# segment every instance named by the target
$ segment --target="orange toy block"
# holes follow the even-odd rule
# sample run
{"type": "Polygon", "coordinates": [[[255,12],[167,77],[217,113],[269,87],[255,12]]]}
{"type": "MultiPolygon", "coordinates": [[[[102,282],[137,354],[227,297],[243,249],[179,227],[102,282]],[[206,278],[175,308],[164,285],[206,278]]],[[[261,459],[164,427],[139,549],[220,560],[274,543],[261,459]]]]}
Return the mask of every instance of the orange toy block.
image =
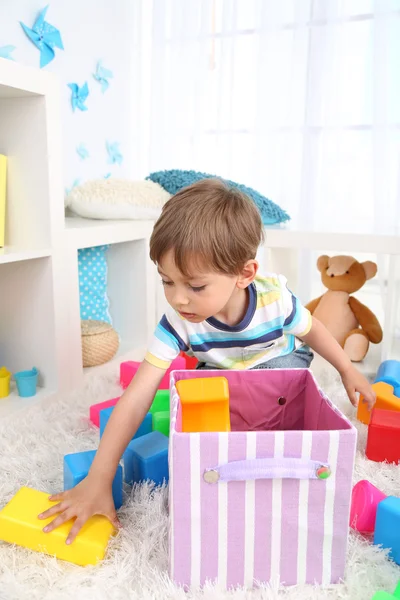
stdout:
{"type": "Polygon", "coordinates": [[[176,385],[180,398],[182,407],[182,432],[228,432],[231,430],[230,421],[228,380],[224,377],[212,377],[210,378],[197,378],[182,380],[178,381],[176,385]]]}
{"type": "MultiPolygon", "coordinates": [[[[374,408],[387,410],[400,411],[400,399],[394,395],[394,387],[384,382],[378,382],[371,385],[377,397],[374,408]]],[[[360,397],[357,414],[357,418],[363,423],[368,425],[370,423],[371,413],[368,409],[368,405],[363,402],[363,396],[360,397]]]]}
{"type": "Polygon", "coordinates": [[[72,525],[72,520],[64,523],[58,528],[49,533],[43,533],[43,528],[55,518],[53,517],[44,520],[38,519],[38,515],[56,503],[48,500],[48,494],[28,487],[22,487],[0,512],[0,539],[6,542],[19,545],[29,549],[53,555],[60,559],[84,566],[90,564],[97,564],[104,556],[110,536],[116,531],[106,517],[98,515],[91,517],[85,524],[71,545],[66,545],[66,539],[72,525]]]}

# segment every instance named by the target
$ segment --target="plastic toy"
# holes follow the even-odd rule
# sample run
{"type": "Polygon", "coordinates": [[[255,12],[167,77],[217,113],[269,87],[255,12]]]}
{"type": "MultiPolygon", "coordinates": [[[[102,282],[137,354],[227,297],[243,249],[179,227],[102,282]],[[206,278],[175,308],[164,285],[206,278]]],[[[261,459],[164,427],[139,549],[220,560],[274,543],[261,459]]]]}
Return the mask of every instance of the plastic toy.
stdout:
{"type": "Polygon", "coordinates": [[[374,382],[384,382],[394,387],[394,392],[395,396],[400,397],[400,361],[392,360],[389,360],[382,362],[379,368],[374,382]]]}
{"type": "MultiPolygon", "coordinates": [[[[151,413],[147,413],[137,431],[132,439],[135,439],[151,432],[152,430],[152,417],[151,413]]],[[[114,407],[110,407],[100,411],[100,438],[103,434],[114,407]]]]}
{"type": "MultiPolygon", "coordinates": [[[[69,454],[64,456],[64,490],[68,490],[74,487],[87,476],[95,456],[96,450],[87,451],[69,454]]],[[[115,508],[118,510],[122,505],[123,501],[123,495],[122,491],[123,485],[123,475],[122,466],[119,464],[112,485],[112,490],[115,508]]]]}
{"type": "Polygon", "coordinates": [[[32,550],[44,552],[60,559],[84,566],[90,564],[95,564],[103,559],[110,536],[115,532],[114,528],[106,517],[98,515],[91,517],[85,524],[77,536],[73,544],[67,545],[65,541],[72,525],[72,520],[64,523],[60,527],[49,533],[44,533],[43,528],[52,521],[54,517],[44,520],[39,520],[37,515],[51,507],[55,502],[48,501],[48,494],[23,486],[0,512],[0,539],[6,542],[19,545],[32,550]]]}
{"type": "Polygon", "coordinates": [[[366,455],[368,459],[379,462],[400,463],[400,412],[375,408],[372,411],[371,420],[368,429],[368,435],[366,449],[366,455]]]}
{"type": "Polygon", "coordinates": [[[157,412],[161,412],[168,411],[169,413],[170,407],[170,395],[169,390],[158,390],[155,396],[152,404],[149,411],[153,414],[157,412]]]}
{"type": "Polygon", "coordinates": [[[400,498],[390,496],[378,503],[375,527],[374,544],[382,546],[383,548],[390,549],[389,556],[395,562],[400,565],[400,498]]]}
{"type": "Polygon", "coordinates": [[[31,370],[23,371],[14,374],[14,378],[16,382],[19,396],[22,397],[33,397],[36,393],[38,375],[38,371],[35,366],[31,370]]]}
{"type": "Polygon", "coordinates": [[[170,421],[170,415],[169,411],[160,411],[162,412],[157,412],[153,414],[153,431],[158,431],[165,435],[165,436],[169,437],[170,421]]]}
{"type": "Polygon", "coordinates": [[[180,397],[182,408],[182,432],[228,432],[231,430],[230,421],[228,380],[224,377],[211,377],[207,378],[200,378],[180,380],[175,384],[180,397]]]}
{"type": "Polygon", "coordinates": [[[11,374],[4,366],[0,368],[0,398],[4,398],[8,396],[10,392],[10,380],[11,374]]]}
{"type": "Polygon", "coordinates": [[[106,408],[114,407],[119,399],[118,397],[99,403],[90,406],[89,412],[89,416],[92,423],[98,427],[100,426],[99,415],[100,415],[100,411],[106,408]]]}
{"type": "MultiPolygon", "coordinates": [[[[131,361],[127,361],[120,364],[120,383],[124,389],[126,389],[135,375],[140,365],[140,362],[131,361]]],[[[164,376],[159,386],[159,390],[164,389],[169,389],[169,383],[170,373],[175,370],[186,370],[186,360],[182,356],[178,356],[171,364],[164,376]]]]}
{"type": "Polygon", "coordinates": [[[350,527],[362,533],[372,533],[374,530],[376,517],[377,507],[380,502],[386,498],[386,495],[368,481],[366,480],[360,480],[353,488],[350,515],[350,527]]]}
{"type": "Polygon", "coordinates": [[[387,592],[383,591],[379,591],[373,596],[372,600],[391,600],[394,598],[400,598],[400,580],[393,595],[387,592]]]}
{"type": "MultiPolygon", "coordinates": [[[[400,411],[400,398],[395,396],[393,386],[384,382],[377,382],[372,385],[377,397],[374,408],[396,411],[400,411]]],[[[368,406],[363,400],[363,396],[360,396],[360,400],[358,406],[357,417],[363,424],[370,424],[371,412],[368,408],[368,406]]]]}
{"type": "Polygon", "coordinates": [[[188,356],[185,352],[181,351],[180,354],[185,360],[186,362],[186,369],[189,370],[194,370],[199,362],[197,358],[193,356],[188,356]]]}
{"type": "Polygon", "coordinates": [[[137,483],[148,480],[154,481],[156,485],[161,485],[164,481],[168,482],[169,477],[168,464],[168,447],[169,441],[167,437],[157,430],[130,442],[123,456],[124,464],[125,481],[128,483],[137,483]]]}

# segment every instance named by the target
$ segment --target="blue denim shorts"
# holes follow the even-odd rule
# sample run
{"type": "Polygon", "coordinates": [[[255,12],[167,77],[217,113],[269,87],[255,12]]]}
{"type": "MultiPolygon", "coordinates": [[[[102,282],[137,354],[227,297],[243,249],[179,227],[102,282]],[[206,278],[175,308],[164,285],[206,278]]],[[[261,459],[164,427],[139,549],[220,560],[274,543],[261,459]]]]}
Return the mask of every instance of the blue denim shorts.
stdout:
{"type": "MultiPolygon", "coordinates": [[[[309,368],[314,357],[313,353],[308,346],[303,346],[286,355],[270,359],[270,360],[253,367],[254,370],[263,369],[271,369],[284,368],[288,369],[295,368],[309,368]]],[[[196,369],[205,370],[217,370],[217,367],[210,366],[203,362],[196,365],[196,369]]]]}

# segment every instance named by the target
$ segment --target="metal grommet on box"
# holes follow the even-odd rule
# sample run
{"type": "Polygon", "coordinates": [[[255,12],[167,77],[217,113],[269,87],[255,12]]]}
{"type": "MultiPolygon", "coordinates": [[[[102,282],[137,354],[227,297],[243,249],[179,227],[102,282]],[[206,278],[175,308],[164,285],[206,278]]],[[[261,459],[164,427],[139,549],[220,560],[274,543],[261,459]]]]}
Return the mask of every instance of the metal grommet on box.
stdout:
{"type": "Polygon", "coordinates": [[[218,471],[211,469],[204,472],[203,478],[206,483],[212,484],[217,483],[219,479],[219,475],[218,471]]]}
{"type": "Polygon", "coordinates": [[[286,404],[286,398],[281,396],[281,397],[278,398],[278,403],[281,407],[282,406],[286,404]]]}

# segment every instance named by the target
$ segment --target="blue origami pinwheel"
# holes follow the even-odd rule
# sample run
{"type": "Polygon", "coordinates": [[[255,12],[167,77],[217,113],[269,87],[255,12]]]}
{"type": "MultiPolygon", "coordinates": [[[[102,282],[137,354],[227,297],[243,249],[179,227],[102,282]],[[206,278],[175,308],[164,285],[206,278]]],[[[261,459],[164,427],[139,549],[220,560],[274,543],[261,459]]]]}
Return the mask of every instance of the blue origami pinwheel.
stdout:
{"type": "Polygon", "coordinates": [[[76,149],[76,151],[80,158],[83,160],[87,159],[89,157],[89,153],[86,147],[82,142],[76,149]]]}
{"type": "Polygon", "coordinates": [[[100,60],[97,64],[96,72],[93,75],[94,79],[100,83],[101,83],[101,89],[103,93],[107,90],[109,86],[109,82],[108,80],[109,78],[113,78],[113,72],[103,67],[101,62],[100,60]]]}
{"type": "Polygon", "coordinates": [[[65,187],[65,196],[68,197],[74,188],[80,185],[80,179],[78,178],[74,180],[70,188],[65,187]]]}
{"type": "Polygon", "coordinates": [[[47,5],[39,14],[34,24],[32,29],[28,28],[24,23],[20,22],[21,26],[28,37],[37,47],[40,51],[40,68],[44,67],[54,59],[55,53],[54,48],[64,49],[61,37],[60,31],[45,21],[45,17],[48,7],[47,5]]]}
{"type": "Polygon", "coordinates": [[[109,172],[104,175],[104,179],[109,179],[111,177],[111,173],[109,172]]]}
{"type": "Polygon", "coordinates": [[[119,149],[119,143],[115,142],[111,143],[107,141],[106,146],[109,157],[108,163],[113,164],[121,164],[123,160],[123,157],[119,149]]]}
{"type": "Polygon", "coordinates": [[[73,112],[77,108],[82,111],[86,111],[87,107],[84,104],[89,94],[89,90],[87,82],[82,86],[80,87],[75,83],[71,83],[67,85],[72,90],[71,101],[73,112]]]}
{"type": "Polygon", "coordinates": [[[1,47],[0,48],[0,58],[8,59],[10,60],[14,60],[12,56],[11,55],[11,51],[12,53],[15,49],[15,46],[9,45],[1,47]]]}

